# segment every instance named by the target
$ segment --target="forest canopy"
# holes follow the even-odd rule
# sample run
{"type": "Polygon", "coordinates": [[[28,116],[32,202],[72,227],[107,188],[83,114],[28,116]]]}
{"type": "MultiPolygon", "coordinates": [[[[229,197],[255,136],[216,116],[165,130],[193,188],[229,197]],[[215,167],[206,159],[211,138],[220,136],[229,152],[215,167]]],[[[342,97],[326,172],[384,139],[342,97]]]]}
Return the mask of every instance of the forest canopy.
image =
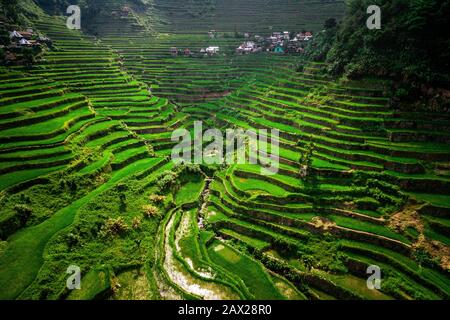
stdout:
{"type": "Polygon", "coordinates": [[[447,34],[450,29],[450,0],[349,0],[348,5],[348,12],[337,31],[335,39],[326,59],[330,63],[329,70],[334,74],[346,74],[353,77],[357,77],[363,75],[386,76],[409,82],[420,82],[444,86],[450,84],[450,39],[447,34]],[[368,5],[377,4],[381,9],[381,30],[369,30],[366,25],[368,5]]]}

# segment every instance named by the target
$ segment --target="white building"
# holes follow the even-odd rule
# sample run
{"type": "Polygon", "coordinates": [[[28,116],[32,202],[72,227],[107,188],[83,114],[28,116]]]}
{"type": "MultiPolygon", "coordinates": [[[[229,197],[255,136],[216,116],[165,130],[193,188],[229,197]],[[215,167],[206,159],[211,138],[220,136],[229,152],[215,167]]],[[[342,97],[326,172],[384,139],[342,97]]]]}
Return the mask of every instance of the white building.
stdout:
{"type": "Polygon", "coordinates": [[[24,37],[21,34],[15,30],[11,32],[10,33],[10,37],[11,39],[16,38],[20,39],[24,37]]]}
{"type": "Polygon", "coordinates": [[[206,49],[206,53],[211,54],[215,54],[219,53],[220,49],[219,47],[215,46],[211,46],[207,48],[206,49]]]}
{"type": "Polygon", "coordinates": [[[258,48],[257,47],[256,43],[252,41],[246,41],[237,48],[236,51],[238,53],[243,53],[247,54],[256,52],[258,48]]]}
{"type": "Polygon", "coordinates": [[[20,45],[27,46],[31,45],[31,43],[27,40],[24,38],[22,38],[19,43],[20,45]]]}

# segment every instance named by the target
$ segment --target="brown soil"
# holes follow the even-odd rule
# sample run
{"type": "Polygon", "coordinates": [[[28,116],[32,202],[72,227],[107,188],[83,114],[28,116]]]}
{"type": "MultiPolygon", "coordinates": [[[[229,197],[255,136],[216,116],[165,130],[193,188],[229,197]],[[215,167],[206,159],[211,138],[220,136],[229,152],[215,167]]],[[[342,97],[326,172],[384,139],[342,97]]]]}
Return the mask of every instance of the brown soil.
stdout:
{"type": "Polygon", "coordinates": [[[315,217],[313,217],[311,221],[314,225],[315,227],[323,230],[326,231],[331,228],[337,225],[336,224],[336,223],[326,218],[317,216],[315,217]]]}
{"type": "Polygon", "coordinates": [[[408,203],[402,210],[392,215],[391,216],[388,222],[388,226],[392,229],[398,232],[404,232],[409,227],[416,229],[420,234],[417,241],[412,246],[414,250],[423,249],[433,258],[437,258],[440,263],[440,266],[445,270],[450,270],[450,247],[436,240],[427,239],[424,234],[424,224],[418,212],[423,205],[424,204],[408,203]]]}
{"type": "Polygon", "coordinates": [[[437,258],[440,263],[440,266],[445,270],[450,270],[450,247],[438,241],[434,240],[427,239],[422,233],[417,242],[413,246],[414,249],[422,249],[426,251],[432,258],[437,258]]]}
{"type": "Polygon", "coordinates": [[[402,210],[398,212],[393,214],[389,219],[388,223],[388,227],[398,232],[404,232],[409,226],[415,229],[422,234],[424,230],[424,226],[418,211],[423,205],[413,204],[407,204],[402,210]]]}

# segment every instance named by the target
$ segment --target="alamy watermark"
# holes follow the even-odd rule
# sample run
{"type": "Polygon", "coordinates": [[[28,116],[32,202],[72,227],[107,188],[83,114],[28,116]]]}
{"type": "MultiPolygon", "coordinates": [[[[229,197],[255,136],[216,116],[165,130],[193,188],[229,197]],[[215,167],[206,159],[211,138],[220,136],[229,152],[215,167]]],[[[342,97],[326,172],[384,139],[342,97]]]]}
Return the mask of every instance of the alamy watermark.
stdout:
{"type": "Polygon", "coordinates": [[[66,273],[71,275],[67,278],[66,285],[69,290],[80,290],[81,288],[81,270],[78,266],[74,265],[72,265],[67,268],[66,273]]]}
{"type": "Polygon", "coordinates": [[[367,269],[366,273],[370,275],[367,280],[367,285],[368,289],[373,290],[380,290],[381,288],[381,269],[379,266],[375,265],[370,265],[367,269]]]}
{"type": "Polygon", "coordinates": [[[367,9],[367,14],[371,14],[368,18],[366,22],[367,27],[370,31],[375,29],[377,30],[381,29],[381,9],[379,6],[375,5],[370,5],[367,9]]]}
{"type": "Polygon", "coordinates": [[[203,132],[203,123],[195,120],[193,136],[187,129],[177,129],[172,133],[171,142],[179,142],[172,150],[172,160],[176,163],[203,164],[216,164],[220,165],[225,164],[257,164],[261,165],[261,174],[266,175],[273,175],[279,172],[279,130],[275,129],[270,130],[264,129],[255,130],[233,129],[228,129],[224,132],[218,129],[209,129],[203,132]]]}
{"type": "Polygon", "coordinates": [[[79,6],[77,5],[71,5],[67,8],[66,13],[70,15],[67,19],[66,24],[67,28],[73,30],[80,30],[81,28],[81,10],[79,6]]]}
{"type": "MultiPolygon", "coordinates": [[[[75,30],[81,30],[81,8],[77,5],[71,5],[67,7],[66,13],[70,16],[67,17],[66,25],[68,29],[75,30]]],[[[366,27],[370,30],[378,29],[377,30],[381,29],[381,8],[377,5],[370,5],[367,9],[367,14],[370,14],[366,22],[366,27]]],[[[273,29],[270,26],[269,29],[273,29]]]]}

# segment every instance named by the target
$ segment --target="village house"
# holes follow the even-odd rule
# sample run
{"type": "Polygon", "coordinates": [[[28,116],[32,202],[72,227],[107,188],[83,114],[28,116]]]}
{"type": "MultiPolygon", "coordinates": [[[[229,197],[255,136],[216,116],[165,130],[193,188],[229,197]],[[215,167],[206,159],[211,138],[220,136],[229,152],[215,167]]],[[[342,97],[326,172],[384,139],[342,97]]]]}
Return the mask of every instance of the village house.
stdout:
{"type": "Polygon", "coordinates": [[[214,39],[216,36],[216,30],[210,30],[208,33],[210,39],[214,39]]]}
{"type": "Polygon", "coordinates": [[[33,32],[31,31],[19,31],[19,32],[23,39],[24,38],[28,40],[32,39],[33,35],[33,32]]]}
{"type": "Polygon", "coordinates": [[[170,50],[171,55],[173,56],[177,56],[178,54],[178,49],[175,47],[171,47],[170,50]]]}
{"type": "Polygon", "coordinates": [[[256,35],[254,37],[254,41],[247,40],[238,47],[235,50],[237,54],[247,54],[260,52],[264,51],[271,52],[279,54],[299,54],[305,52],[302,44],[305,41],[309,41],[313,36],[311,32],[306,32],[298,33],[295,37],[295,33],[291,33],[288,31],[284,31],[282,32],[273,32],[270,36],[266,38],[256,35]]]}
{"type": "Polygon", "coordinates": [[[51,44],[51,43],[50,39],[44,37],[40,37],[36,38],[34,34],[32,29],[27,29],[27,31],[18,31],[14,30],[10,32],[9,31],[11,43],[12,48],[13,47],[30,46],[40,46],[41,42],[51,44]]]}
{"type": "MultiPolygon", "coordinates": [[[[31,29],[30,29],[26,31],[17,31],[15,30],[9,33],[10,35],[11,42],[19,44],[23,38],[25,40],[30,40],[32,39],[34,34],[33,33],[31,29]]],[[[22,41],[22,43],[27,43],[24,41],[22,41]]]]}
{"type": "Polygon", "coordinates": [[[236,49],[236,53],[241,54],[245,54],[258,53],[262,51],[262,47],[260,46],[256,43],[252,41],[247,41],[243,43],[236,49]]]}
{"type": "Polygon", "coordinates": [[[33,29],[30,28],[25,31],[21,31],[13,30],[9,32],[10,43],[2,48],[6,52],[3,56],[3,62],[7,65],[28,65],[32,63],[39,55],[42,51],[42,45],[47,45],[50,49],[52,46],[52,41],[48,38],[34,32],[33,29]]]}
{"type": "Polygon", "coordinates": [[[296,38],[300,41],[308,41],[312,39],[313,37],[312,33],[310,32],[302,32],[296,35],[298,36],[296,38]]]}
{"type": "Polygon", "coordinates": [[[247,41],[243,43],[242,43],[236,50],[237,53],[242,54],[251,53],[256,46],[257,45],[253,42],[251,41],[247,41]]]}
{"type": "Polygon", "coordinates": [[[285,52],[284,48],[280,45],[279,44],[275,47],[274,52],[275,53],[280,54],[284,54],[285,52]]]}
{"type": "Polygon", "coordinates": [[[268,38],[269,42],[274,43],[275,43],[279,40],[278,39],[276,36],[272,36],[268,38]]]}
{"type": "Polygon", "coordinates": [[[289,41],[290,36],[288,31],[284,31],[286,32],[273,32],[271,36],[268,38],[267,39],[268,42],[274,45],[274,48],[276,45],[280,45],[282,46],[286,43],[285,42],[289,41]]]}
{"type": "Polygon", "coordinates": [[[211,56],[212,55],[218,54],[220,52],[220,48],[217,46],[211,46],[207,48],[206,48],[205,52],[209,55],[211,56]]]}
{"type": "Polygon", "coordinates": [[[21,40],[20,38],[19,44],[22,46],[31,46],[32,44],[31,42],[24,38],[22,38],[21,40]]]}
{"type": "Polygon", "coordinates": [[[16,39],[20,39],[24,37],[17,31],[15,30],[11,32],[10,33],[10,39],[12,40],[16,39]]]}

